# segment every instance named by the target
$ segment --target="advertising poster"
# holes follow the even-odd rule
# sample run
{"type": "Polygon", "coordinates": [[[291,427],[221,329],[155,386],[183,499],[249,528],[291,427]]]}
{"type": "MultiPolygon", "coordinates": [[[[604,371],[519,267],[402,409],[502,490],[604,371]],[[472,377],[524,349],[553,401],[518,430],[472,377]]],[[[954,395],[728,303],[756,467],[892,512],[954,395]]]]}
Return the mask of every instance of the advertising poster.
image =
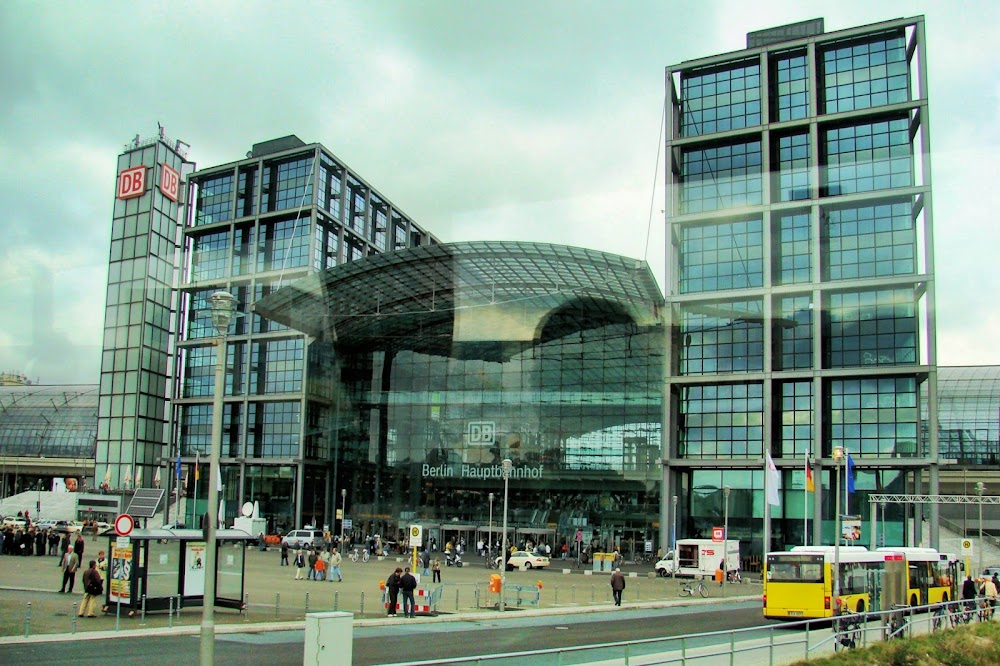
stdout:
{"type": "Polygon", "coordinates": [[[860,516],[844,516],[842,523],[842,538],[849,541],[859,541],[861,538],[861,520],[860,516]]]}
{"type": "Polygon", "coordinates": [[[184,582],[184,596],[204,596],[205,584],[204,562],[206,550],[206,542],[188,542],[186,548],[184,582]]]}
{"type": "Polygon", "coordinates": [[[131,591],[132,544],[124,547],[111,546],[111,567],[109,591],[110,595],[110,601],[116,602],[129,603],[131,599],[131,591]]]}

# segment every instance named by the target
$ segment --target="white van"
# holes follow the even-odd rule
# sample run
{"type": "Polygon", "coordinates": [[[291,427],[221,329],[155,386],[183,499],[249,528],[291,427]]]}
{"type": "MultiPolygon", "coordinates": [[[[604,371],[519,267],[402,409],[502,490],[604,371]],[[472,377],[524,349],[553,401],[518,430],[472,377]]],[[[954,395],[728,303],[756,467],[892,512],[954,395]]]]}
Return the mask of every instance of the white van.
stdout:
{"type": "Polygon", "coordinates": [[[286,544],[290,547],[295,548],[310,548],[314,546],[321,546],[324,542],[324,533],[320,530],[292,530],[282,538],[282,544],[286,544]]]}

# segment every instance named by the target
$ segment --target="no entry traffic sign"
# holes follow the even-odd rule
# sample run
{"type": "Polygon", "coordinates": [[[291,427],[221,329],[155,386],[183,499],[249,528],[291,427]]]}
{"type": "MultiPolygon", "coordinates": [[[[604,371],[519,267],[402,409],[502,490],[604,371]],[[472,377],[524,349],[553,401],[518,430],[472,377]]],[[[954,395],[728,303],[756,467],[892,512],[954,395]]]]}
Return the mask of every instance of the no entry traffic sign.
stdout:
{"type": "Polygon", "coordinates": [[[121,514],[115,518],[114,525],[115,532],[119,536],[129,536],[134,527],[134,519],[128,514],[121,514]]]}

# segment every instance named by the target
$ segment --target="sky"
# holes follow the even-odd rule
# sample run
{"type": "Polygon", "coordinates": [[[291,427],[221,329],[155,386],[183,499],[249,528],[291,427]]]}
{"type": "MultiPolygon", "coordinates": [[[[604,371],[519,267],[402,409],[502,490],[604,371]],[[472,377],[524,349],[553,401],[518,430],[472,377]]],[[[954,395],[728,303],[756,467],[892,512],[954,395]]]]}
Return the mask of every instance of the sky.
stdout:
{"type": "Polygon", "coordinates": [[[1000,210],[1000,76],[994,45],[1000,10],[996,0],[931,2],[844,0],[838,2],[705,0],[561,1],[388,0],[313,2],[89,2],[8,0],[0,4],[0,318],[0,371],[15,371],[43,384],[97,383],[117,156],[134,135],[152,136],[161,122],[168,136],[190,144],[189,157],[202,168],[240,159],[256,142],[290,134],[324,145],[405,213],[443,241],[508,240],[566,243],[648,260],[662,286],[664,271],[664,182],[661,128],[665,67],[698,57],[743,49],[747,32],[823,16],[827,32],[899,17],[927,17],[939,365],[1000,364],[998,236],[990,211],[1000,210]]]}

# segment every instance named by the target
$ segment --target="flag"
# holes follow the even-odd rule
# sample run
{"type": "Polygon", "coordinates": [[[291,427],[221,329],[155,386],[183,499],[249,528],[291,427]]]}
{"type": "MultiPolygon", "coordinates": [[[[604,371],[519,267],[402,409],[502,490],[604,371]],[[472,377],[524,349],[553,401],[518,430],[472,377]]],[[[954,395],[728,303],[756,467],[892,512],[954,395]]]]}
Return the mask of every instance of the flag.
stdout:
{"type": "Polygon", "coordinates": [[[182,477],[181,462],[181,456],[179,451],[178,453],[176,461],[175,475],[177,480],[180,481],[182,477]]]}
{"type": "Polygon", "coordinates": [[[194,477],[196,482],[200,480],[200,452],[196,452],[196,456],[195,467],[194,477]]]}
{"type": "Polygon", "coordinates": [[[155,488],[160,488],[161,484],[161,470],[159,466],[157,466],[153,482],[155,488]]]}
{"type": "Polygon", "coordinates": [[[850,454],[848,452],[846,465],[847,469],[847,492],[851,493],[855,492],[855,477],[854,479],[855,471],[855,464],[850,454]]]}
{"type": "Polygon", "coordinates": [[[136,488],[141,488],[142,472],[142,467],[137,465],[136,468],[134,482],[136,488]]]}
{"type": "Polygon", "coordinates": [[[766,475],[767,497],[767,504],[775,506],[780,506],[780,475],[771,457],[770,453],[766,454],[766,475]]]}
{"type": "Polygon", "coordinates": [[[125,475],[124,473],[123,481],[124,487],[127,488],[130,486],[132,481],[131,476],[131,466],[126,466],[125,475]]]}
{"type": "Polygon", "coordinates": [[[221,463],[219,467],[216,474],[217,482],[217,490],[222,493],[223,490],[223,486],[221,474],[221,463]]]}
{"type": "Polygon", "coordinates": [[[813,475],[810,467],[807,461],[806,470],[806,490],[809,492],[815,492],[815,485],[813,475]]]}

